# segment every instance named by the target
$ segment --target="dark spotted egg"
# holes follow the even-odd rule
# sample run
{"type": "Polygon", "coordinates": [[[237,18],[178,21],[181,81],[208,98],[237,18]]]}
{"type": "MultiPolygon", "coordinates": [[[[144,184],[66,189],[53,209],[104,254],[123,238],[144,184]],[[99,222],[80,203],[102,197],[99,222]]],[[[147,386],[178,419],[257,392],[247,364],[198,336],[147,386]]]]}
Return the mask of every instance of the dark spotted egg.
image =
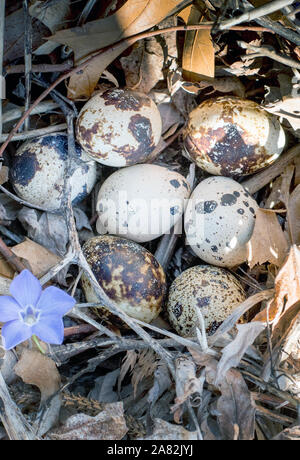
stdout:
{"type": "Polygon", "coordinates": [[[246,261],[247,255],[247,244],[251,237],[253,232],[255,220],[255,214],[258,207],[256,202],[243,187],[243,186],[233,179],[225,177],[214,176],[201,181],[192,194],[188,203],[185,215],[185,229],[187,240],[187,244],[189,244],[198,257],[208,263],[219,266],[231,267],[236,266],[246,261]]]}
{"type": "Polygon", "coordinates": [[[247,175],[272,164],[280,155],[285,145],[285,134],[277,118],[263,109],[255,102],[235,97],[220,97],[202,102],[199,106],[190,113],[184,136],[185,149],[192,160],[202,169],[213,175],[232,176],[247,175]]]}
{"type": "Polygon", "coordinates": [[[199,327],[199,322],[197,310],[201,312],[204,320],[207,333],[212,334],[237,306],[245,300],[246,296],[242,286],[236,278],[227,270],[217,267],[199,265],[186,270],[179,276],[175,279],[170,288],[167,306],[167,310],[170,322],[179,335],[184,336],[195,335],[195,326],[199,327]]]}
{"type": "MultiPolygon", "coordinates": [[[[26,142],[18,149],[13,159],[12,165],[10,169],[10,180],[17,195],[24,200],[30,203],[44,208],[50,211],[54,211],[60,208],[63,195],[64,183],[66,171],[66,163],[68,156],[68,140],[66,134],[58,133],[44,136],[26,142]]],[[[74,204],[81,201],[90,193],[96,182],[96,163],[90,159],[78,145],[76,145],[76,151],[78,158],[78,164],[70,179],[71,189],[71,197],[74,204]]]]}
{"type": "Polygon", "coordinates": [[[152,158],[152,154],[161,137],[162,125],[160,113],[154,102],[146,95],[138,92],[125,89],[110,89],[101,94],[96,94],[85,104],[80,113],[77,122],[77,140],[89,155],[102,164],[114,167],[122,167],[146,162],[152,158]]]}
{"type": "Polygon", "coordinates": [[[179,173],[164,167],[152,164],[142,164],[120,169],[112,174],[105,180],[100,189],[97,200],[97,209],[99,216],[97,223],[97,229],[99,234],[108,233],[123,236],[137,242],[145,242],[150,241],[168,232],[179,220],[183,213],[186,202],[190,194],[190,188],[185,178],[179,173]]]}
{"type": "MultiPolygon", "coordinates": [[[[83,252],[98,282],[109,298],[115,302],[121,310],[130,316],[148,323],[158,316],[164,303],[166,292],[166,279],[163,269],[152,254],[140,245],[127,239],[109,235],[105,235],[92,238],[83,245],[83,252]]],[[[99,301],[88,279],[83,275],[82,285],[87,301],[95,304],[99,301]]],[[[102,319],[117,326],[123,326],[123,323],[103,307],[97,311],[102,319]]]]}

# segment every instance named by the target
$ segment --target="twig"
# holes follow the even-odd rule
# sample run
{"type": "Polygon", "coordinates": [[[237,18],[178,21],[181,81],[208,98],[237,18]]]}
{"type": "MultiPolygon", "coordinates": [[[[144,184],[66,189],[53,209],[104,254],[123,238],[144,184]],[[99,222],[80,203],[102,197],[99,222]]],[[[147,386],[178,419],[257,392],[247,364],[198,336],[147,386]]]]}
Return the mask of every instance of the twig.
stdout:
{"type": "Polygon", "coordinates": [[[10,136],[9,143],[11,141],[17,141],[24,140],[41,136],[55,132],[64,131],[65,131],[67,127],[67,123],[64,123],[60,124],[38,129],[26,131],[21,133],[18,133],[14,134],[11,138],[10,134],[2,134],[0,137],[0,143],[6,143],[9,137],[10,136]]]}
{"type": "Polygon", "coordinates": [[[0,252],[5,259],[9,264],[10,265],[19,272],[27,268],[23,263],[11,250],[4,242],[0,236],[0,252]]]}
{"type": "Polygon", "coordinates": [[[32,204],[24,200],[23,200],[9,191],[4,187],[1,184],[0,186],[0,190],[15,201],[22,205],[41,211],[47,211],[46,209],[32,204]]]}
{"type": "MultiPolygon", "coordinates": [[[[72,68],[73,66],[73,62],[72,60],[68,60],[64,62],[59,64],[33,64],[31,70],[32,73],[46,73],[59,72],[63,72],[72,68]]],[[[6,66],[4,70],[6,75],[16,74],[25,72],[25,65],[21,64],[17,65],[10,65],[6,66]]]]}
{"type": "Polygon", "coordinates": [[[278,176],[279,176],[287,165],[292,162],[292,160],[298,156],[300,152],[300,143],[290,149],[281,156],[274,164],[270,166],[266,169],[258,173],[252,177],[243,181],[242,185],[249,191],[250,195],[258,191],[268,184],[278,176]]]}
{"type": "MultiPolygon", "coordinates": [[[[59,105],[51,100],[47,101],[45,101],[40,104],[33,110],[31,114],[34,115],[36,114],[40,114],[53,111],[59,107],[59,105]]],[[[3,124],[19,118],[25,112],[25,108],[23,107],[19,107],[10,110],[4,113],[2,118],[3,124]]]]}
{"type": "Polygon", "coordinates": [[[292,4],[295,0],[274,0],[268,3],[261,6],[250,10],[235,18],[233,18],[223,22],[219,27],[220,30],[227,30],[232,27],[238,24],[245,22],[249,22],[253,20],[261,18],[261,17],[272,13],[284,7],[292,4]]]}
{"type": "Polygon", "coordinates": [[[0,5],[0,136],[2,133],[2,99],[4,95],[1,94],[3,81],[2,82],[3,76],[3,64],[4,46],[4,42],[5,20],[5,0],[1,0],[0,5]]]}
{"type": "MultiPolygon", "coordinates": [[[[32,32],[31,17],[29,13],[29,9],[28,0],[23,0],[23,6],[25,29],[24,53],[25,69],[25,88],[26,92],[25,101],[25,111],[27,111],[30,106],[31,96],[31,81],[32,59],[32,32]]],[[[24,125],[24,130],[28,132],[30,125],[30,117],[26,117],[24,125]]]]}
{"type": "MultiPolygon", "coordinates": [[[[263,19],[262,17],[260,18],[255,19],[255,22],[262,26],[267,28],[274,33],[278,34],[278,35],[283,37],[295,44],[299,46],[300,46],[300,37],[298,33],[284,26],[278,22],[272,21],[271,19],[264,17],[263,19]]],[[[252,9],[253,5],[247,0],[243,0],[243,4],[247,7],[252,9]]],[[[268,4],[272,3],[274,2],[268,2],[270,3],[268,4]]]]}
{"type": "Polygon", "coordinates": [[[264,46],[260,47],[252,45],[243,41],[237,41],[237,44],[244,49],[248,49],[256,52],[253,54],[249,54],[242,56],[242,60],[245,59],[261,57],[268,57],[271,59],[281,63],[287,66],[300,70],[300,63],[289,57],[278,53],[274,49],[270,49],[264,46]]]}
{"type": "MultiPolygon", "coordinates": [[[[102,49],[96,53],[91,57],[81,64],[62,75],[47,88],[35,101],[31,106],[23,115],[11,132],[3,144],[0,149],[0,157],[2,156],[8,144],[25,120],[31,113],[34,108],[57,86],[66,79],[75,73],[85,69],[90,64],[97,60],[99,55],[103,55],[112,53],[117,49],[123,49],[125,42],[128,48],[138,41],[148,37],[152,37],[171,32],[195,30],[211,30],[213,25],[212,23],[184,26],[178,26],[141,33],[134,36],[123,39],[116,43],[108,47],[102,49]]],[[[232,30],[239,30],[243,31],[247,29],[249,30],[264,31],[268,30],[267,28],[242,26],[244,27],[237,26],[232,28],[232,30]]]]}

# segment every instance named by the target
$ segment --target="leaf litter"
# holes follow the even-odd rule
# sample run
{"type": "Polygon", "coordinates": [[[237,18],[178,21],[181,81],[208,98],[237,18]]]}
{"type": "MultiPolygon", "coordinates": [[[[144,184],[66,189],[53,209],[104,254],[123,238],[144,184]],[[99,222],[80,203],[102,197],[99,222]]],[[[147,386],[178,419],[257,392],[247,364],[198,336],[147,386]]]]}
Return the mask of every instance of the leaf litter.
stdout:
{"type": "MultiPolygon", "coordinates": [[[[93,309],[81,317],[72,312],[65,319],[65,337],[64,345],[43,345],[46,355],[22,345],[16,348],[15,353],[0,351],[0,397],[4,405],[1,421],[8,439],[200,440],[299,439],[300,367],[300,256],[300,222],[299,103],[299,47],[296,37],[300,19],[286,8],[269,15],[268,2],[245,2],[253,8],[264,5],[267,9],[259,19],[242,23],[240,28],[223,30],[220,26],[240,14],[233,6],[243,2],[198,1],[170,0],[166,1],[144,0],[76,2],[30,1],[31,31],[26,30],[22,3],[7,6],[5,20],[3,67],[6,78],[6,95],[1,107],[4,118],[9,120],[12,106],[22,115],[30,100],[34,102],[41,94],[41,88],[33,82],[41,76],[48,89],[58,77],[66,82],[50,94],[49,108],[38,104],[31,115],[26,129],[18,130],[22,141],[34,137],[30,131],[43,130],[46,135],[50,127],[70,121],[70,110],[76,114],[91,95],[115,87],[127,87],[149,95],[157,103],[163,122],[163,139],[160,152],[155,162],[188,176],[189,159],[183,149],[181,134],[190,111],[204,100],[225,95],[251,99],[279,118],[288,138],[286,150],[294,148],[296,152],[282,168],[275,162],[266,181],[262,171],[251,177],[251,192],[259,205],[253,233],[248,245],[248,262],[230,270],[242,281],[247,297],[211,336],[207,336],[200,324],[195,337],[179,337],[171,328],[163,311],[156,328],[140,330],[133,320],[134,330],[104,324],[93,309]],[[32,69],[30,86],[25,78],[28,62],[24,57],[24,40],[30,34],[31,40],[30,56],[32,69]],[[195,24],[206,27],[193,30],[183,30],[195,24]],[[89,65],[75,70],[89,58],[89,65]],[[63,76],[74,65],[68,79],[63,76]],[[139,40],[134,36],[142,33],[144,38],[139,40]]],[[[11,158],[21,143],[13,140],[3,153],[4,162],[0,172],[0,235],[1,239],[0,274],[0,295],[8,295],[10,282],[17,274],[10,253],[46,283],[59,286],[75,296],[78,308],[85,308],[86,301],[80,282],[81,270],[77,253],[74,249],[96,234],[96,201],[99,187],[112,171],[107,167],[98,168],[98,182],[90,196],[73,208],[73,217],[63,212],[45,212],[18,200],[10,183],[11,158]]],[[[165,267],[168,285],[183,271],[201,262],[180,237],[166,248],[169,262],[165,267]]],[[[162,240],[146,243],[145,247],[154,254],[162,240]]],[[[197,167],[195,183],[208,176],[197,167]]],[[[240,180],[247,186],[247,177],[240,180]]],[[[3,123],[2,132],[9,128],[3,123]]]]}

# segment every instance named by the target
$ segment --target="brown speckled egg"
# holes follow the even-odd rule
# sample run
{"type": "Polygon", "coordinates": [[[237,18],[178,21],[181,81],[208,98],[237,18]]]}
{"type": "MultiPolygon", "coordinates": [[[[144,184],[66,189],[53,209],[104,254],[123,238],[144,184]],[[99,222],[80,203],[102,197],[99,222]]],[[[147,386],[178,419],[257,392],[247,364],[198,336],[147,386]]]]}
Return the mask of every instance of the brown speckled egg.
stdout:
{"type": "Polygon", "coordinates": [[[196,312],[197,308],[202,313],[205,323],[206,330],[208,334],[214,333],[219,326],[246,297],[244,290],[238,280],[227,270],[217,267],[199,265],[186,270],[179,276],[175,279],[170,288],[167,309],[170,323],[180,336],[190,336],[195,334],[195,326],[199,327],[198,316],[196,312]]]}
{"type": "MultiPolygon", "coordinates": [[[[166,281],[164,271],[153,255],[140,245],[127,239],[109,235],[93,237],[83,245],[83,252],[99,284],[108,296],[112,300],[127,314],[132,317],[149,323],[159,315],[164,302],[166,291],[166,281]]],[[[99,301],[88,279],[83,275],[82,285],[87,301],[95,304],[99,301]]],[[[102,319],[117,326],[124,326],[123,322],[110,313],[104,307],[97,310],[102,319]]]]}
{"type": "Polygon", "coordinates": [[[122,167],[145,162],[152,158],[152,153],[160,140],[162,128],[162,123],[160,113],[155,103],[146,95],[138,92],[125,89],[110,89],[101,94],[96,94],[85,104],[80,113],[77,122],[77,139],[85,151],[97,161],[105,165],[115,167],[122,167]]]}
{"type": "Polygon", "coordinates": [[[187,241],[197,256],[206,262],[214,265],[226,267],[234,267],[246,261],[247,255],[247,245],[252,235],[255,222],[255,214],[258,207],[256,202],[243,187],[243,186],[236,181],[227,177],[214,176],[201,181],[194,190],[189,200],[185,214],[185,229],[187,241]]]}
{"type": "Polygon", "coordinates": [[[184,137],[185,148],[192,161],[204,170],[213,175],[234,176],[251,174],[273,163],[280,155],[285,145],[285,134],[277,118],[263,109],[255,102],[235,97],[220,97],[203,101],[199,106],[190,113],[188,122],[184,137]]]}
{"type": "MultiPolygon", "coordinates": [[[[10,170],[10,181],[17,195],[32,204],[46,209],[49,211],[56,211],[60,208],[63,196],[65,175],[68,156],[68,139],[66,134],[60,133],[54,133],[29,140],[21,145],[14,156],[10,170]]],[[[78,203],[88,196],[95,184],[97,176],[96,166],[96,162],[86,155],[82,148],[76,143],[77,165],[70,178],[71,192],[71,196],[73,204],[78,203]]]]}

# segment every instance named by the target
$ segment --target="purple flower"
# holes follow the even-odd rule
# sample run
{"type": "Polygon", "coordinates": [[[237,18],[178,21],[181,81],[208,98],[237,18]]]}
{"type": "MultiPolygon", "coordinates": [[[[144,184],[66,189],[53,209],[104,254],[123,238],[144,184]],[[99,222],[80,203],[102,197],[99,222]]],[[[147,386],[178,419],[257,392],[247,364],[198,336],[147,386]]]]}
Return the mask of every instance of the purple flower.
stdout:
{"type": "Polygon", "coordinates": [[[76,302],[73,298],[60,289],[52,286],[47,288],[43,291],[38,279],[28,270],[24,270],[11,282],[10,289],[11,296],[0,296],[0,321],[5,323],[2,328],[2,341],[5,349],[10,349],[34,335],[41,339],[42,341],[53,344],[62,344],[64,336],[63,316],[71,310],[76,302]]]}

